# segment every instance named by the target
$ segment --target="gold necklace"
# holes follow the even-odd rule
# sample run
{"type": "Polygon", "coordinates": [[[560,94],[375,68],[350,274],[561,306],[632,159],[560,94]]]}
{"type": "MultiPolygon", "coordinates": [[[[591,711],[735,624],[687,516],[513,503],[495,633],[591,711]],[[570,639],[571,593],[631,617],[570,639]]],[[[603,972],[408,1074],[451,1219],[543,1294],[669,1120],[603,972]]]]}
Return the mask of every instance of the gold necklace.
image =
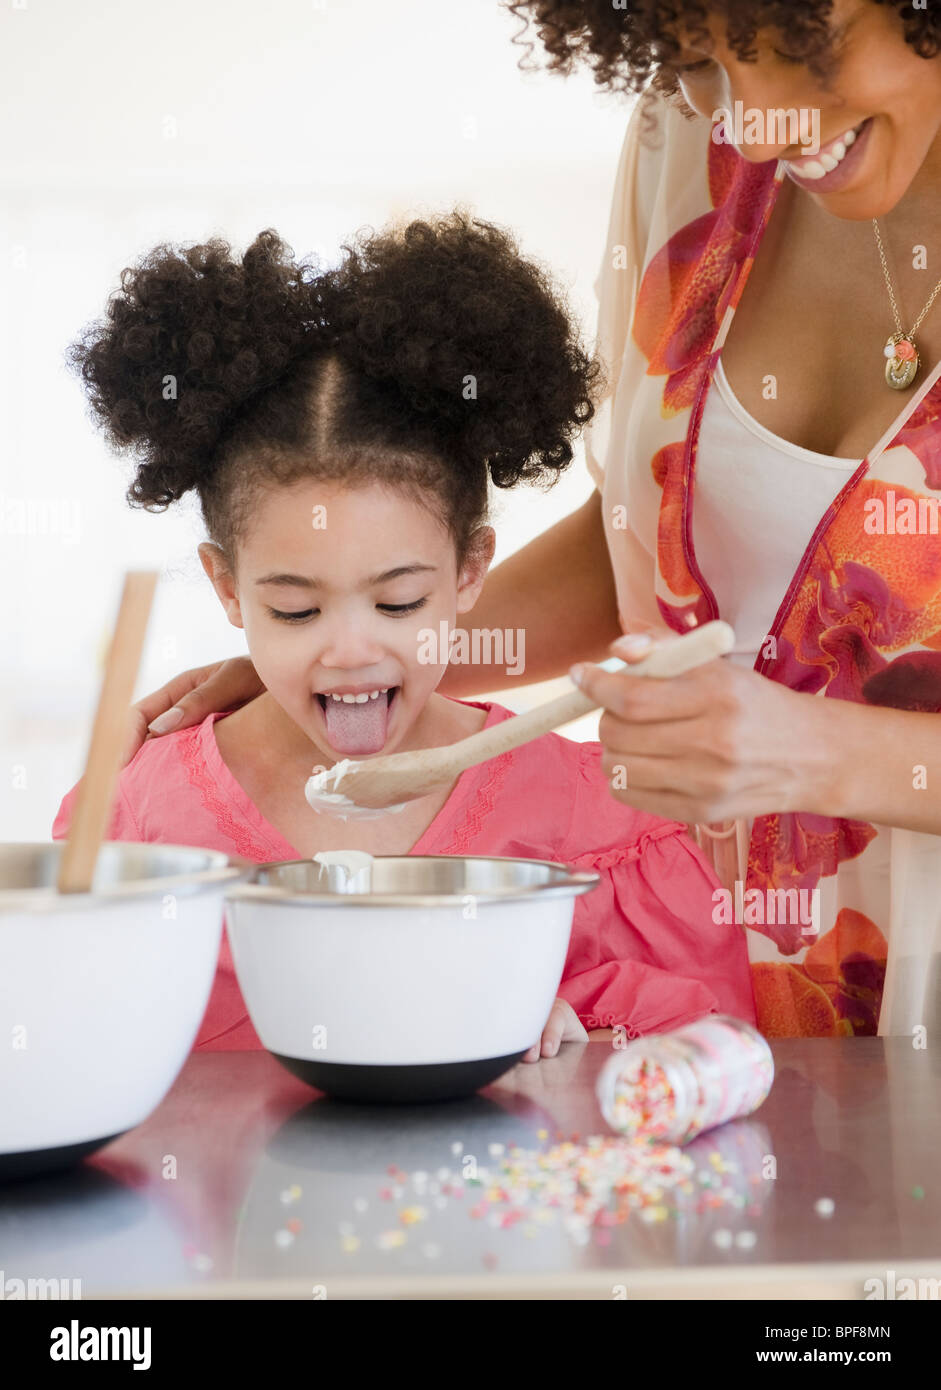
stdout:
{"type": "Polygon", "coordinates": [[[885,375],[887,385],[897,390],[907,389],[914,380],[919,368],[920,360],[914,340],[915,333],[941,289],[941,280],[937,284],[919,316],[907,334],[902,331],[900,315],[893,290],[878,224],[876,218],[872,219],[880,257],[894,316],[897,331],[887,339],[883,354],[886,358],[885,375]]]}

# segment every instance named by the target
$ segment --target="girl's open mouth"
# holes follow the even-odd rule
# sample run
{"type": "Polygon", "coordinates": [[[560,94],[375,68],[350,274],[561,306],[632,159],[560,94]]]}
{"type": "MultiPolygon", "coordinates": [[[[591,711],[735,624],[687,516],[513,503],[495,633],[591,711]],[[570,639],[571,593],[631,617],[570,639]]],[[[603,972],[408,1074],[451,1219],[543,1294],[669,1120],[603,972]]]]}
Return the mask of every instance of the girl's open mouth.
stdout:
{"type": "Polygon", "coordinates": [[[400,687],[392,687],[315,693],[322,710],[329,744],[337,753],[360,756],[380,752],[386,744],[393,702],[400,687]]]}

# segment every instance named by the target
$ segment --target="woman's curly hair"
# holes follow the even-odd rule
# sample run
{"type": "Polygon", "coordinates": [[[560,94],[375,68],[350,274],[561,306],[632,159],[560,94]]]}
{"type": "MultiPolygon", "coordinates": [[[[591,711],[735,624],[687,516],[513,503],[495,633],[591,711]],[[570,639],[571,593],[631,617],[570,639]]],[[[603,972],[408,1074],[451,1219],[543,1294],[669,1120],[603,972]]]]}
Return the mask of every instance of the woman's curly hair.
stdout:
{"type": "Polygon", "coordinates": [[[487,478],[502,489],[530,480],[552,483],[573,458],[572,438],[592,414],[602,369],[583,349],[565,301],[544,270],[521,255],[509,233],[459,210],[382,232],[364,232],[344,246],[340,264],[324,270],[311,261],[295,262],[292,249],[271,229],[261,232],[239,260],[219,237],[195,246],[159,245],[121,275],[121,289],[110,297],[105,318],[89,326],[68,349],[67,362],[83,379],[91,409],[114,450],[134,453],[138,467],[127,497],[132,504],[159,511],[195,488],[210,534],[234,567],[235,542],[260,487],[314,478],[401,485],[427,502],[430,491],[462,554],[469,535],[487,514],[487,478]]]}
{"type": "MultiPolygon", "coordinates": [[[[683,106],[676,75],[669,66],[682,48],[677,35],[708,40],[707,17],[712,14],[724,15],[728,45],[742,62],[755,57],[754,41],[759,28],[775,28],[794,55],[804,58],[812,73],[825,80],[833,69],[829,49],[829,21],[834,0],[679,0],[626,0],[616,8],[611,0],[502,0],[507,9],[525,26],[514,38],[531,54],[535,45],[527,38],[531,23],[548,57],[548,69],[566,76],[582,63],[589,67],[598,86],[611,91],[639,93],[649,86],[683,106]]],[[[874,4],[888,4],[897,11],[905,40],[920,57],[933,58],[941,51],[941,17],[937,3],[917,10],[909,0],[870,0],[874,4]]]]}

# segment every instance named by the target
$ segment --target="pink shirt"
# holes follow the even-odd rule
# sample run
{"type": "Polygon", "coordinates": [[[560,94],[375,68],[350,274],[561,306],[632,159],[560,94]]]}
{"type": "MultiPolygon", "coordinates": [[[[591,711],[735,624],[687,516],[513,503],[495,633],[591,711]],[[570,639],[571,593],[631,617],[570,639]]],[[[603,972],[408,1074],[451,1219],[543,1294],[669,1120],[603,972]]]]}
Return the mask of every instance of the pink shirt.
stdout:
{"type": "MultiPolygon", "coordinates": [[[[598,887],[576,898],[572,933],[560,994],[571,1003],[586,1029],[624,1024],[630,1037],[665,1030],[712,1011],[727,1013],[756,1022],[743,929],[712,922],[713,892],[719,882],[682,825],[636,811],[611,797],[600,763],[602,747],[551,734],[462,773],[446,803],[409,852],[418,855],[497,855],[557,861],[600,872],[598,887]]],[[[213,713],[196,727],[147,741],[121,773],[107,833],[108,839],[176,844],[221,850],[260,863],[304,858],[262,815],[222,760],[212,726],[225,714],[213,713]]],[[[193,1050],[261,1049],[236,979],[228,938],[224,932],[213,991],[193,1050]]],[[[51,832],[55,840],[67,836],[77,786],[63,798],[51,832]]],[[[486,728],[513,715],[499,704],[464,702],[487,711],[486,728]]]]}

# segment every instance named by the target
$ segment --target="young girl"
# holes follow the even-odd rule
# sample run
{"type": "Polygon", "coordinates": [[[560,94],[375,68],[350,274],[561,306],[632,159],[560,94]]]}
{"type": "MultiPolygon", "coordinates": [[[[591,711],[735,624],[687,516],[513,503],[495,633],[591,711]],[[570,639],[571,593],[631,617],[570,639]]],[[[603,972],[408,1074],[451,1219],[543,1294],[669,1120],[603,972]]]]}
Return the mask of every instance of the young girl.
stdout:
{"type": "MultiPolygon", "coordinates": [[[[570,947],[556,1006],[527,1059],[555,1053],[560,1040],[584,1038],[586,1028],[623,1024],[631,1036],[669,1028],[716,1009],[755,1020],[742,930],[713,922],[714,876],[681,825],[635,811],[610,797],[597,745],[549,735],[462,774],[451,787],[372,820],[346,822],[314,813],[303,795],[310,771],[341,759],[448,744],[512,716],[500,705],[436,695],[450,652],[431,640],[474,607],[494,551],[494,531],[486,523],[489,477],[498,488],[556,475],[571,461],[571,436],[590,415],[597,370],[582,351],[564,305],[542,272],[499,229],[456,213],[357,240],[333,270],[299,263],[273,230],[262,232],[239,261],[221,239],[186,248],[159,246],[123,275],[103,321],[89,327],[70,353],[111,445],[137,455],[130,503],[160,510],[195,488],[210,538],[198,553],[230,622],[243,629],[265,692],[240,709],[143,745],[120,777],[108,838],[219,848],[257,862],[298,859],[349,846],[377,854],[499,855],[559,861],[600,872],[600,886],[577,898],[570,947]]],[[[196,1048],[258,1048],[224,936],[215,983],[196,1048]]],[[[60,806],[52,836],[67,835],[76,788],[60,806]]]]}

